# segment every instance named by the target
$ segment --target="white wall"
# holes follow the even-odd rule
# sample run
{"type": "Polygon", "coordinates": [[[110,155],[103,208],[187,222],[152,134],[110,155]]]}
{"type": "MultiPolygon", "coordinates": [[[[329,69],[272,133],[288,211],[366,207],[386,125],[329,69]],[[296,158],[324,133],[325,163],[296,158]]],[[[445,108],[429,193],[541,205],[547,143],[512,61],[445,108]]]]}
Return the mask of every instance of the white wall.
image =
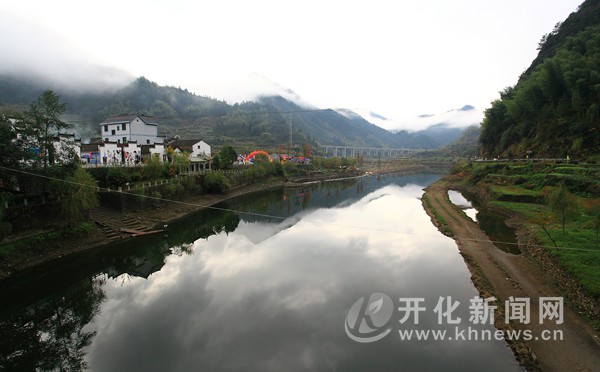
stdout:
{"type": "Polygon", "coordinates": [[[198,157],[202,155],[211,156],[211,147],[207,143],[202,140],[193,145],[193,151],[191,155],[189,156],[194,157],[198,157]]]}
{"type": "Polygon", "coordinates": [[[123,137],[126,137],[128,142],[133,141],[141,145],[146,144],[163,143],[163,138],[158,136],[158,125],[146,125],[138,115],[130,122],[125,122],[125,130],[123,130],[123,123],[100,125],[100,133],[103,141],[123,143],[123,137]],[[115,135],[111,134],[114,129],[115,135]]]}
{"type": "Polygon", "coordinates": [[[152,146],[149,150],[151,155],[151,157],[158,156],[158,158],[161,160],[159,161],[164,161],[164,157],[166,156],[165,147],[164,149],[164,144],[155,144],[155,145],[152,149],[152,146]]]}
{"type": "Polygon", "coordinates": [[[163,143],[163,138],[158,137],[158,125],[148,125],[143,122],[144,121],[137,116],[130,124],[130,141],[136,141],[140,144],[146,144],[163,143]]]}
{"type": "Polygon", "coordinates": [[[100,145],[99,144],[100,160],[101,164],[108,165],[116,165],[121,163],[121,150],[116,143],[104,143],[100,145]]]}

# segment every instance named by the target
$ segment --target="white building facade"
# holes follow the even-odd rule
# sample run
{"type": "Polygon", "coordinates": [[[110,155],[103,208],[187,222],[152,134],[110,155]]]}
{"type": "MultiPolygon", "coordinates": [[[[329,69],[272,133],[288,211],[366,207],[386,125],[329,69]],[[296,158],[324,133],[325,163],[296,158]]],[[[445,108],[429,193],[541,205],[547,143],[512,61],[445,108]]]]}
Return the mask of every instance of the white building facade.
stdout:
{"type": "Polygon", "coordinates": [[[111,116],[104,120],[100,125],[100,132],[103,142],[112,142],[122,144],[129,142],[135,142],[140,145],[151,145],[157,143],[164,143],[164,137],[158,136],[158,124],[156,120],[150,116],[138,115],[123,115],[119,116],[111,116]]]}

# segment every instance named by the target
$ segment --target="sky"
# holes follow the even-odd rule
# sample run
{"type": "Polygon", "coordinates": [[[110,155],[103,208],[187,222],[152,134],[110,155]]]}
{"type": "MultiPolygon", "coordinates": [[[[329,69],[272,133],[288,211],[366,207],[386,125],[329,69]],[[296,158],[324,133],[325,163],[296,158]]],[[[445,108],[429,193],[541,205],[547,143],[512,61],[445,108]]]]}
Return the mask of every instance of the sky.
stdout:
{"type": "Polygon", "coordinates": [[[257,95],[291,88],[305,103],[321,108],[347,108],[366,116],[372,111],[391,120],[379,120],[376,124],[387,128],[417,129],[436,121],[435,116],[445,117],[467,104],[475,107],[469,119],[460,116],[453,125],[480,121],[484,111],[505,87],[514,85],[535,57],[539,39],[578,7],[583,0],[450,0],[404,1],[305,0],[301,1],[255,0],[172,0],[168,1],[134,0],[73,1],[69,0],[0,0],[0,73],[24,72],[32,76],[56,80],[82,88],[99,87],[103,89],[141,75],[161,85],[178,86],[196,93],[233,102],[252,99],[257,95]]]}

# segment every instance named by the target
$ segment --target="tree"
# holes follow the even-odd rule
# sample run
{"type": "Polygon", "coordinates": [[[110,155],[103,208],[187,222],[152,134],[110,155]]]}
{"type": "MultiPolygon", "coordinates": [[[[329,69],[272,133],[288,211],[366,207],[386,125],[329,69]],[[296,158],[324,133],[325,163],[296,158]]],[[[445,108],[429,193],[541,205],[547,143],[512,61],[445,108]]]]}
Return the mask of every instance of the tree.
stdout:
{"type": "Polygon", "coordinates": [[[65,178],[65,182],[54,181],[54,185],[56,192],[60,197],[59,205],[61,213],[68,222],[75,222],[84,217],[86,217],[91,209],[99,205],[99,200],[96,192],[97,186],[95,179],[90,174],[80,167],[76,167],[73,173],[65,178]]]}
{"type": "Polygon", "coordinates": [[[25,112],[25,123],[31,130],[37,143],[39,151],[39,158],[45,167],[54,160],[54,147],[52,141],[52,137],[57,134],[63,129],[72,127],[60,119],[66,110],[66,103],[60,101],[60,97],[50,90],[46,90],[40,95],[36,101],[30,104],[29,110],[25,112]]]}
{"type": "Polygon", "coordinates": [[[172,163],[177,171],[178,173],[182,173],[183,171],[188,169],[189,167],[190,162],[189,153],[185,152],[181,153],[174,153],[172,163]]]}
{"type": "Polygon", "coordinates": [[[229,168],[234,163],[238,156],[236,150],[230,145],[225,145],[220,148],[219,153],[219,158],[220,166],[223,168],[229,168]]]}
{"type": "Polygon", "coordinates": [[[219,194],[223,192],[230,187],[229,181],[225,176],[225,175],[220,172],[210,172],[205,176],[204,181],[204,186],[205,190],[209,193],[215,193],[219,194]]]}
{"type": "Polygon", "coordinates": [[[575,197],[571,194],[562,182],[558,187],[553,190],[548,196],[548,204],[554,215],[560,219],[562,227],[563,235],[565,231],[565,225],[567,218],[574,214],[576,207],[576,201],[575,197]]]}
{"type": "MultiPolygon", "coordinates": [[[[24,157],[24,151],[20,140],[17,135],[17,131],[13,127],[8,119],[4,115],[0,115],[0,166],[13,169],[19,168],[19,163],[24,157]]],[[[0,169],[0,178],[4,178],[3,175],[6,170],[0,169]]]]}
{"type": "Polygon", "coordinates": [[[221,168],[221,161],[218,154],[216,155],[214,155],[212,159],[212,164],[211,168],[216,170],[221,168]]]}
{"type": "Polygon", "coordinates": [[[164,176],[166,168],[164,164],[160,160],[157,156],[152,156],[148,161],[146,165],[143,169],[145,174],[146,179],[151,180],[155,180],[160,178],[164,176]]]}
{"type": "Polygon", "coordinates": [[[553,217],[550,212],[546,211],[534,215],[530,220],[533,223],[537,225],[542,228],[542,229],[553,243],[556,249],[558,249],[557,243],[556,242],[550,234],[547,228],[547,227],[551,222],[553,218],[551,217],[553,217]]]}

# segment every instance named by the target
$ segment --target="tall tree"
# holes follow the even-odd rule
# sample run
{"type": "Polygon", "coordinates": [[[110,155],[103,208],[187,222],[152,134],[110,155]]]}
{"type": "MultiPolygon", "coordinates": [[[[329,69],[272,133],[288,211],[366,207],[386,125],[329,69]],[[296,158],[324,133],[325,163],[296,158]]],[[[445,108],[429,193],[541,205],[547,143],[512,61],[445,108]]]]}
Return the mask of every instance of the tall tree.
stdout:
{"type": "Polygon", "coordinates": [[[225,145],[220,148],[219,153],[220,166],[223,168],[229,168],[234,163],[237,158],[237,153],[234,148],[230,145],[225,145]]]}
{"type": "Polygon", "coordinates": [[[557,218],[561,221],[562,229],[563,235],[565,231],[565,224],[567,219],[575,213],[577,205],[575,197],[571,194],[565,185],[562,183],[550,193],[548,197],[548,204],[550,208],[557,218]]]}
{"type": "Polygon", "coordinates": [[[65,177],[66,182],[56,181],[53,182],[55,193],[61,196],[59,205],[59,209],[66,221],[71,222],[76,222],[88,216],[90,210],[99,205],[99,200],[96,191],[97,185],[95,179],[81,167],[76,167],[73,173],[65,177]]]}
{"type": "MultiPolygon", "coordinates": [[[[24,153],[20,138],[10,122],[4,115],[0,115],[0,166],[8,168],[15,169],[19,167],[21,161],[24,157],[24,153]]],[[[5,170],[0,168],[0,179],[4,179],[5,170]]]]}
{"type": "Polygon", "coordinates": [[[61,102],[60,96],[50,90],[46,90],[40,95],[36,101],[30,104],[29,110],[25,112],[26,123],[33,131],[39,151],[39,159],[45,167],[53,161],[54,155],[54,147],[52,141],[53,136],[59,134],[61,130],[66,129],[72,126],[62,121],[61,117],[65,112],[67,107],[66,103],[61,102]]]}

